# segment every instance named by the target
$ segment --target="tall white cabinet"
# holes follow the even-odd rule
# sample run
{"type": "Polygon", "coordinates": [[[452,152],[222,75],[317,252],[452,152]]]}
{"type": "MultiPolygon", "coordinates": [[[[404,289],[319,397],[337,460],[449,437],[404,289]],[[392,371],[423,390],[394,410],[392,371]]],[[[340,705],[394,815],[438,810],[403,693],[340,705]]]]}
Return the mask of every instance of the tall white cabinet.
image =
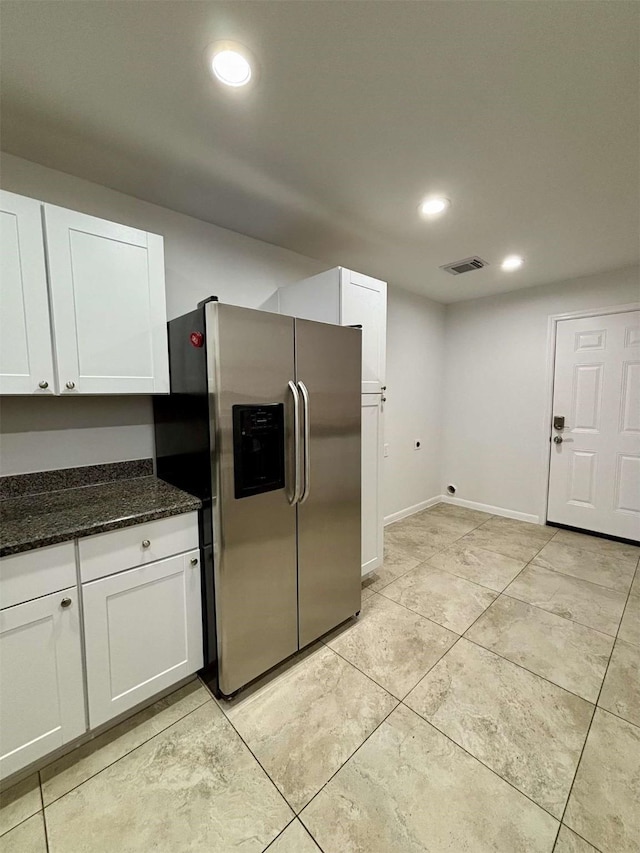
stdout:
{"type": "Polygon", "coordinates": [[[138,394],[165,393],[169,391],[164,269],[163,237],[3,191],[0,195],[0,394],[138,394]]]}
{"type": "Polygon", "coordinates": [[[302,318],[349,326],[362,326],[362,574],[366,575],[383,564],[383,508],[382,495],[383,417],[385,396],[386,328],[386,310],[387,286],[384,282],[342,267],[338,267],[279,289],[278,294],[278,309],[280,313],[302,318]]]}

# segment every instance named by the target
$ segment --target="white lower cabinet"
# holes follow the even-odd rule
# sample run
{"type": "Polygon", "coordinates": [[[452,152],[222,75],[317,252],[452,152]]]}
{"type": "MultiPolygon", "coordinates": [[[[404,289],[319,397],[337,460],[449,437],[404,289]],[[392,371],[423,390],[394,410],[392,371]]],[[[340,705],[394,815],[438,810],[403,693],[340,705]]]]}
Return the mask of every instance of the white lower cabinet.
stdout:
{"type": "Polygon", "coordinates": [[[195,550],[106,577],[82,585],[84,613],[89,719],[91,728],[98,726],[193,673],[203,665],[199,551],[195,550]]]}
{"type": "Polygon", "coordinates": [[[74,587],[7,608],[0,612],[0,776],[4,778],[86,732],[84,688],[80,627],[80,611],[77,591],[74,587]]]}

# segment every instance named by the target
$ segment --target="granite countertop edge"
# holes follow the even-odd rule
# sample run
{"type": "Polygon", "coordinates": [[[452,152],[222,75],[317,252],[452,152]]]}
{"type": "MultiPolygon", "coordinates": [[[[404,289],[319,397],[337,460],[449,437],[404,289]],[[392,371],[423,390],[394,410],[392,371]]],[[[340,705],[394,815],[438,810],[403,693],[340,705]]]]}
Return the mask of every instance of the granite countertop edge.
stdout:
{"type": "MultiPolygon", "coordinates": [[[[110,513],[103,508],[97,512],[94,519],[79,520],[77,525],[68,519],[61,529],[53,530],[47,523],[42,533],[26,536],[21,531],[12,536],[8,534],[0,545],[0,558],[11,556],[44,547],[93,535],[122,529],[139,524],[200,510],[202,503],[200,499],[173,486],[163,483],[172,493],[166,495],[166,501],[146,509],[140,509],[126,514],[110,513]]],[[[77,493],[83,489],[72,489],[68,491],[77,493]]],[[[100,487],[88,487],[96,490],[100,487]]]]}

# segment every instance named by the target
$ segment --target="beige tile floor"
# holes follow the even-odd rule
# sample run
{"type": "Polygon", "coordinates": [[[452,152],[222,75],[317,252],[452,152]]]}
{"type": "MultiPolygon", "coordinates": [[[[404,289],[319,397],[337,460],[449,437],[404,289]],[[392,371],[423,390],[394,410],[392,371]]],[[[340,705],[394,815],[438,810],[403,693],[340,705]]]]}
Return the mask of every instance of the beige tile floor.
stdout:
{"type": "Polygon", "coordinates": [[[217,702],[197,680],[0,794],[0,853],[178,853],[182,851],[298,853],[485,853],[639,853],[640,841],[640,549],[579,534],[542,527],[441,504],[387,528],[384,566],[364,583],[362,613],[228,703],[217,702]]]}

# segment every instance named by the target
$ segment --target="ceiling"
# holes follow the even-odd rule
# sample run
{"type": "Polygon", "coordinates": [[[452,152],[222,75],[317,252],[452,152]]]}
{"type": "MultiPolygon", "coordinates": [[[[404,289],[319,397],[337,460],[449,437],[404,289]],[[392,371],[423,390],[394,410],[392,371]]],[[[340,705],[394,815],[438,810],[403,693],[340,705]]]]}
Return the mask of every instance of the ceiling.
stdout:
{"type": "Polygon", "coordinates": [[[348,266],[447,303],[613,269],[637,262],[639,228],[639,3],[596,1],[483,2],[271,0],[238,2],[79,0],[2,0],[2,148],[6,151],[326,262],[348,266]],[[259,62],[258,80],[247,91],[226,89],[211,79],[203,56],[212,40],[235,38],[251,50],[259,62]],[[431,192],[450,197],[453,207],[441,218],[426,223],[416,215],[420,199],[431,192]],[[437,267],[476,254],[490,263],[489,267],[454,278],[437,267]],[[502,272],[499,261],[510,252],[525,255],[526,265],[515,273],[502,272]]]}

